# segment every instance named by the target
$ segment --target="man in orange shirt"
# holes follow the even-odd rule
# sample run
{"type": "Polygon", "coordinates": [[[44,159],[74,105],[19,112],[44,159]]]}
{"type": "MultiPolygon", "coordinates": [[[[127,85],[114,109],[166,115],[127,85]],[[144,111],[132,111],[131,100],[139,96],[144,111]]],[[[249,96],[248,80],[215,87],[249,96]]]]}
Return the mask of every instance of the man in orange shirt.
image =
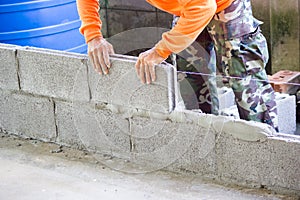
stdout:
{"type": "MultiPolygon", "coordinates": [[[[230,85],[235,93],[235,97],[241,119],[258,121],[266,123],[277,129],[278,122],[274,91],[268,82],[266,73],[264,68],[268,60],[268,53],[265,39],[261,33],[259,27],[260,23],[252,15],[251,3],[250,0],[146,0],[152,5],[162,10],[179,17],[174,27],[169,31],[163,34],[161,40],[151,49],[140,54],[137,62],[135,66],[137,73],[142,83],[150,83],[156,79],[155,70],[155,65],[160,63],[173,53],[179,53],[186,49],[196,41],[199,36],[207,30],[213,45],[208,44],[205,48],[211,57],[207,67],[212,77],[215,77],[216,65],[218,65],[226,75],[236,77],[229,80],[230,85]]],[[[109,55],[114,53],[112,45],[105,40],[101,33],[101,22],[98,11],[99,9],[99,4],[98,0],[77,0],[78,10],[82,23],[80,30],[85,37],[88,47],[88,53],[95,70],[101,74],[108,74],[110,66],[109,55]]],[[[215,84],[210,84],[214,78],[212,78],[204,81],[198,87],[209,92],[212,100],[202,107],[199,103],[199,108],[203,110],[208,106],[211,107],[205,112],[218,114],[218,103],[215,84]]],[[[197,51],[194,55],[189,54],[197,59],[197,51]]]]}

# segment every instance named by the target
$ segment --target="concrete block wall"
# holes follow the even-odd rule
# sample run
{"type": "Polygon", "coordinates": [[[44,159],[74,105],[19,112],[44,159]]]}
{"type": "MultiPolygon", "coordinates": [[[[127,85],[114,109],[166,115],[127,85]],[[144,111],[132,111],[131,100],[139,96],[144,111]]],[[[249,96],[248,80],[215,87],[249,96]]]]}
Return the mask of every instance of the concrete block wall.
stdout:
{"type": "Polygon", "coordinates": [[[278,134],[268,125],[255,122],[248,122],[224,116],[217,116],[183,110],[179,111],[174,110],[177,100],[175,83],[176,77],[172,66],[165,64],[157,67],[158,79],[153,85],[142,85],[133,71],[135,58],[131,57],[117,56],[111,58],[112,64],[112,69],[109,76],[98,76],[92,69],[85,55],[48,50],[7,45],[1,45],[0,63],[4,65],[1,77],[17,77],[7,82],[2,82],[0,86],[0,129],[4,132],[88,150],[97,159],[102,163],[114,169],[131,173],[141,173],[159,170],[166,170],[174,172],[197,174],[224,183],[230,183],[252,187],[263,187],[278,192],[300,194],[300,173],[299,169],[300,159],[298,155],[300,148],[300,136],[278,134]]]}

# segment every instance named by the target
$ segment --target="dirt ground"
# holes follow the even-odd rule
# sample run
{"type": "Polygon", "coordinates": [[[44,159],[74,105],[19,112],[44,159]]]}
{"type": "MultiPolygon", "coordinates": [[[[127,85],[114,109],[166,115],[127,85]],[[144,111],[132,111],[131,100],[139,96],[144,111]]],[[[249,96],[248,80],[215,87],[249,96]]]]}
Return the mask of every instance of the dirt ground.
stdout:
{"type": "Polygon", "coordinates": [[[220,185],[203,179],[194,175],[183,175],[167,172],[160,171],[144,174],[127,174],[113,170],[99,163],[89,152],[81,151],[51,143],[45,143],[40,141],[29,139],[24,139],[11,135],[0,133],[0,199],[26,200],[45,199],[68,199],[77,200],[75,199],[120,200],[126,199],[135,200],[151,199],[160,200],[182,200],[186,199],[191,200],[214,200],[218,199],[223,200],[263,200],[267,199],[274,200],[296,200],[300,197],[276,194],[264,189],[255,189],[220,185]]]}

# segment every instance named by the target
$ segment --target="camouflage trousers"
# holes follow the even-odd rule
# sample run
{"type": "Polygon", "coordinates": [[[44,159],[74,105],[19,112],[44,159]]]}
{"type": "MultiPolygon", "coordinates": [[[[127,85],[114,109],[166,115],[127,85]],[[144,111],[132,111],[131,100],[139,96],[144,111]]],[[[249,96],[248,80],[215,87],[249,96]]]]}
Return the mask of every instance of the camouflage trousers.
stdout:
{"type": "MultiPolygon", "coordinates": [[[[219,114],[219,105],[216,80],[216,74],[221,74],[228,78],[229,85],[233,90],[240,117],[241,119],[261,122],[266,123],[278,130],[278,121],[276,104],[274,91],[269,83],[265,68],[269,58],[266,40],[262,34],[258,25],[262,23],[253,17],[250,0],[235,0],[229,7],[214,16],[214,18],[204,31],[203,31],[192,45],[177,55],[176,59],[178,71],[184,71],[188,73],[179,74],[179,82],[181,95],[187,109],[200,109],[206,113],[219,114]]],[[[178,18],[174,17],[173,26],[178,18]]]]}

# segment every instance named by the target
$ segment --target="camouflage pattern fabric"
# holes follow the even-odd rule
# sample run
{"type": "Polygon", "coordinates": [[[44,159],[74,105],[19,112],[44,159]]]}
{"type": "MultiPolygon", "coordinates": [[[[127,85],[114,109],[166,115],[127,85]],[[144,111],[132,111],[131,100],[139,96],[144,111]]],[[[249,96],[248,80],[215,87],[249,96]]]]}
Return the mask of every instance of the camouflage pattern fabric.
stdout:
{"type": "Polygon", "coordinates": [[[186,49],[177,55],[177,69],[180,71],[185,71],[194,72],[198,74],[185,74],[183,79],[179,77],[180,85],[179,83],[182,98],[183,98],[185,105],[186,109],[201,109],[203,112],[208,113],[218,114],[219,106],[219,102],[217,93],[216,78],[216,61],[215,57],[214,45],[208,32],[204,30],[194,43],[186,49]],[[198,73],[204,74],[199,76],[198,73]]]}
{"type": "MultiPolygon", "coordinates": [[[[250,120],[266,123],[272,126],[278,131],[278,119],[274,91],[269,83],[265,68],[269,58],[266,40],[262,34],[258,25],[262,23],[252,16],[251,0],[235,0],[229,7],[214,16],[214,18],[208,26],[206,30],[202,32],[193,44],[177,56],[177,64],[178,70],[208,74],[200,76],[187,74],[185,78],[192,89],[186,90],[180,86],[181,93],[187,109],[192,109],[196,106],[204,112],[209,113],[218,114],[218,105],[216,85],[216,70],[220,70],[219,72],[231,77],[228,82],[235,94],[235,98],[239,113],[241,119],[250,120]],[[197,106],[195,103],[196,98],[197,106]],[[194,91],[193,95],[191,91],[194,91]]],[[[175,16],[174,21],[177,21],[175,16]]]]}

